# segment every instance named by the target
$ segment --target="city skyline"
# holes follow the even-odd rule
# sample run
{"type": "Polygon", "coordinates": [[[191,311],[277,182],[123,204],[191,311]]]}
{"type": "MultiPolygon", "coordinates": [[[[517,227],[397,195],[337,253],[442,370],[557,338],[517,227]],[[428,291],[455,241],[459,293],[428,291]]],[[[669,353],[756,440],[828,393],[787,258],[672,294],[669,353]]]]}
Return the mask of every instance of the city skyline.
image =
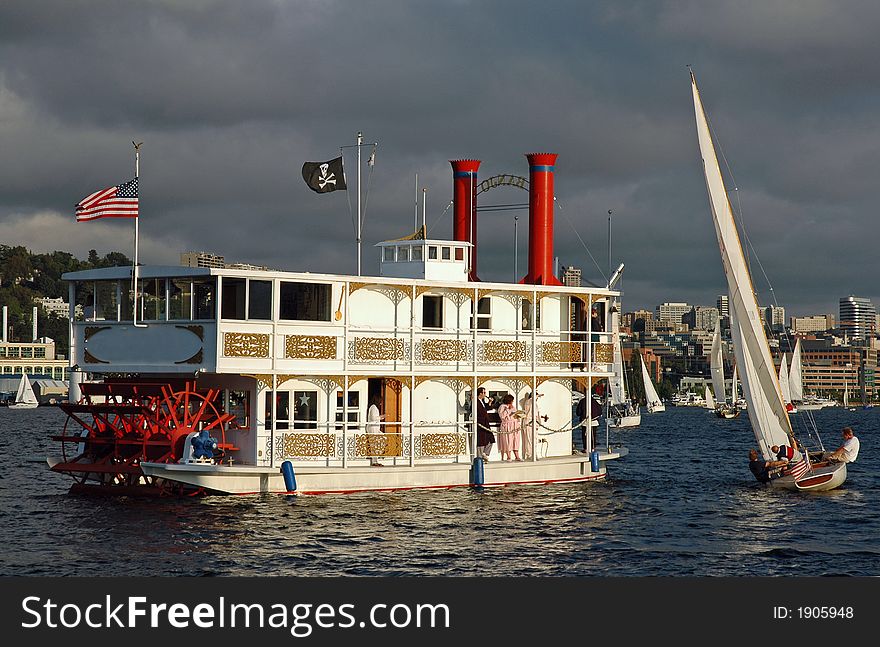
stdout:
{"type": "MultiPolygon", "coordinates": [[[[873,259],[874,174],[880,159],[880,130],[875,106],[880,73],[862,63],[880,54],[873,28],[880,20],[880,7],[862,3],[580,3],[564,0],[545,7],[522,2],[408,4],[323,2],[303,10],[295,4],[214,0],[184,5],[93,0],[74,4],[12,1],[0,6],[0,161],[0,220],[4,244],[22,245],[36,252],[68,251],[82,257],[91,249],[132,254],[133,234],[130,222],[75,223],[72,206],[96,189],[129,180],[134,173],[133,140],[143,143],[140,164],[140,262],[175,265],[182,250],[205,250],[246,263],[297,271],[355,274],[356,132],[377,147],[374,166],[365,166],[364,274],[378,272],[377,242],[411,234],[423,208],[431,237],[451,237],[452,159],[481,159],[478,181],[500,174],[528,175],[525,152],[556,152],[555,254],[561,266],[582,268],[584,285],[604,284],[612,266],[627,265],[620,286],[626,309],[651,308],[665,299],[709,306],[725,287],[697,146],[687,64],[694,66],[724,159],[728,188],[747,228],[744,241],[761,307],[773,304],[765,273],[788,316],[835,313],[838,299],[851,294],[880,302],[873,259]],[[343,154],[349,191],[317,195],[301,180],[302,163],[332,159],[343,154]],[[426,202],[416,206],[420,188],[428,189],[426,202]]],[[[528,217],[524,209],[479,213],[479,277],[488,281],[518,281],[526,272],[528,217]]],[[[504,186],[479,195],[481,206],[523,202],[522,190],[504,186]]]]}

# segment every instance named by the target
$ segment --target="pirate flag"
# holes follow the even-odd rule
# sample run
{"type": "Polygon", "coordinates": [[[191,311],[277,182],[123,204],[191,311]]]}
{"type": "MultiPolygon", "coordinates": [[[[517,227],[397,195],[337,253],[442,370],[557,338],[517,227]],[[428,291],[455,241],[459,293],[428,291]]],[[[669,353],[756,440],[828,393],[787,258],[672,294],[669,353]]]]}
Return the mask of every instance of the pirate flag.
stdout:
{"type": "Polygon", "coordinates": [[[314,191],[318,193],[325,193],[337,190],[346,190],[346,185],[343,168],[343,159],[341,156],[332,160],[325,162],[307,162],[303,164],[302,171],[303,178],[308,186],[314,191]]]}

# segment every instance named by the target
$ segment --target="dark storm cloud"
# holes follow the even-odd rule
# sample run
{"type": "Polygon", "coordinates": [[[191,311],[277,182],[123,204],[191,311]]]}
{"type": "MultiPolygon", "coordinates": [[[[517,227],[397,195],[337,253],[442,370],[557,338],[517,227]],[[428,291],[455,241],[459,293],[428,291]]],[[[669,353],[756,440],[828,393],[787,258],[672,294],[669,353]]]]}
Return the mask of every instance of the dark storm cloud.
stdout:
{"type": "MultiPolygon", "coordinates": [[[[176,262],[179,251],[204,248],[243,261],[290,269],[348,273],[355,269],[352,217],[353,191],[316,196],[298,174],[302,162],[331,159],[362,130],[367,142],[379,141],[365,221],[364,269],[376,271],[375,241],[410,233],[414,219],[414,173],[428,190],[427,219],[435,236],[450,236],[451,158],[479,157],[481,179],[497,173],[528,174],[525,151],[558,152],[556,250],[562,264],[578,265],[597,284],[607,272],[607,211],[612,208],[614,262],[625,261],[625,307],[651,307],[666,299],[710,303],[724,288],[698,153],[685,63],[694,65],[716,133],[728,158],[750,236],[782,304],[792,311],[835,310],[838,297],[851,293],[877,298],[873,269],[875,176],[879,160],[877,43],[873,33],[880,11],[868,2],[549,2],[225,2],[6,2],[0,10],[0,240],[43,250],[102,245],[128,252],[130,229],[118,223],[73,224],[72,205],[95,188],[124,180],[134,173],[131,140],[145,141],[141,165],[143,261],[176,262]]],[[[513,212],[480,214],[480,275],[487,280],[506,280],[514,275],[513,212]]],[[[518,270],[525,272],[527,213],[518,212],[518,270]]],[[[496,190],[480,198],[490,203],[524,201],[514,189],[496,190]]],[[[345,148],[349,187],[354,188],[354,154],[345,148]]],[[[755,278],[763,303],[770,299],[762,277],[755,278]]]]}

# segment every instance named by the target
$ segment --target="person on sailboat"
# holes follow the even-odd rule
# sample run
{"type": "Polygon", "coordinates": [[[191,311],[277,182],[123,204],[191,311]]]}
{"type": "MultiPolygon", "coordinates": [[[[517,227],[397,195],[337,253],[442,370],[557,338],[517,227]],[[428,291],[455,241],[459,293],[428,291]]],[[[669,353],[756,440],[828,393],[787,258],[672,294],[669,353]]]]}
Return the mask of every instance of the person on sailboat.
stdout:
{"type": "Polygon", "coordinates": [[[860,441],[854,434],[853,430],[849,427],[844,427],[842,431],[842,436],[844,440],[842,445],[829,455],[828,460],[832,462],[841,462],[850,463],[855,462],[860,448],[860,441]]]}
{"type": "Polygon", "coordinates": [[[788,461],[784,460],[768,461],[759,458],[758,453],[754,448],[749,451],[749,468],[757,480],[762,483],[769,483],[771,479],[776,478],[782,474],[778,469],[787,465],[788,461]]]}
{"type": "Polygon", "coordinates": [[[802,453],[797,449],[787,445],[773,445],[770,449],[776,456],[778,460],[783,460],[790,463],[798,461],[802,459],[802,453]]]}

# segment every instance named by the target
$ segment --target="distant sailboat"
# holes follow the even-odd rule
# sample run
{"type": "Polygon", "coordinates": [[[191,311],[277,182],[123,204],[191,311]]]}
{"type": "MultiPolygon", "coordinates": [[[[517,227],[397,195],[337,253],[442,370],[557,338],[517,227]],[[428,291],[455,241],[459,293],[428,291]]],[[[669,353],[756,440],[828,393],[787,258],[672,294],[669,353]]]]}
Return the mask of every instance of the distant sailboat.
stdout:
{"type": "Polygon", "coordinates": [[[642,375],[647,407],[649,413],[659,413],[665,411],[665,406],[662,402],[652,381],[647,368],[643,355],[640,354],[642,367],[642,375]]]}
{"type": "Polygon", "coordinates": [[[713,396],[711,387],[707,386],[705,390],[705,408],[709,410],[714,412],[716,409],[716,405],[715,400],[713,396]]]}
{"type": "Polygon", "coordinates": [[[792,403],[798,406],[804,401],[802,371],[801,344],[800,338],[798,338],[793,352],[789,372],[789,389],[792,403]]]}
{"type": "Polygon", "coordinates": [[[30,409],[37,408],[39,404],[27,375],[23,374],[19,385],[14,403],[8,406],[11,409],[30,409]]]}
{"type": "Polygon", "coordinates": [[[797,409],[793,403],[789,380],[789,372],[786,359],[786,354],[783,353],[779,368],[778,377],[783,401],[789,414],[797,413],[797,409]]]}
{"type": "Polygon", "coordinates": [[[739,410],[736,406],[736,399],[735,376],[734,379],[730,403],[727,403],[723,365],[723,351],[721,343],[720,324],[720,319],[716,324],[710,354],[710,371],[717,402],[713,402],[711,408],[708,403],[708,397],[706,408],[712,409],[718,417],[725,419],[732,419],[739,416],[739,410]]]}
{"type": "Polygon", "coordinates": [[[608,402],[608,409],[606,416],[610,427],[618,428],[639,426],[641,421],[641,415],[637,405],[633,404],[627,396],[620,338],[615,325],[613,356],[613,374],[609,380],[609,388],[610,394],[608,402]]]}
{"type": "MultiPolygon", "coordinates": [[[[748,408],[749,419],[762,456],[766,461],[775,459],[771,446],[798,446],[773,366],[768,343],[760,318],[754,289],[713,143],[711,134],[695,78],[691,71],[692,90],[698,138],[711,213],[728,287],[733,345],[748,408]]],[[[792,472],[771,480],[772,486],[795,490],[814,491],[829,490],[839,486],[846,480],[846,464],[824,462],[808,454],[792,465],[792,472]]]]}

